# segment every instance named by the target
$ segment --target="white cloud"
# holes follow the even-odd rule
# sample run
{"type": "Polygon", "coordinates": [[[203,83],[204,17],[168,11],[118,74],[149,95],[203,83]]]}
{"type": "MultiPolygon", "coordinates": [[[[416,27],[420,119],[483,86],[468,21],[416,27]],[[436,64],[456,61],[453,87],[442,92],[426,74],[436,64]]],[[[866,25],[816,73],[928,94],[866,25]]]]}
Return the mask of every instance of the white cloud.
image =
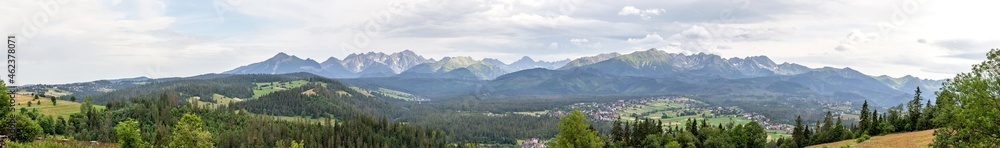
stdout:
{"type": "Polygon", "coordinates": [[[652,16],[660,15],[662,13],[666,11],[662,9],[648,9],[642,10],[644,9],[639,9],[633,6],[626,6],[622,8],[620,12],[618,12],[618,15],[624,16],[631,15],[635,15],[645,20],[650,20],[652,16]]]}
{"type": "Polygon", "coordinates": [[[585,44],[589,43],[589,40],[585,39],[572,38],[574,39],[570,39],[570,42],[575,45],[580,46],[584,45],[585,44]]]}
{"type": "MultiPolygon", "coordinates": [[[[61,83],[136,76],[185,76],[222,71],[264,59],[279,51],[315,59],[324,59],[331,56],[340,57],[357,52],[392,52],[409,49],[428,57],[459,56],[479,56],[511,61],[525,55],[558,60],[611,52],[625,53],[652,48],[668,49],[673,52],[707,52],[730,56],[766,55],[783,61],[815,65],[848,66],[853,68],[871,70],[871,74],[899,74],[928,75],[938,78],[953,69],[931,72],[917,66],[895,71],[889,61],[838,63],[841,59],[820,58],[825,56],[864,57],[851,60],[868,60],[904,56],[916,49],[934,54],[914,56],[947,66],[966,67],[979,59],[999,38],[1000,30],[994,29],[1000,21],[981,21],[992,16],[975,10],[986,10],[993,2],[962,0],[920,6],[920,11],[909,16],[909,21],[881,39],[836,50],[832,49],[852,30],[877,31],[874,24],[887,20],[899,3],[895,1],[859,1],[850,3],[819,1],[754,1],[748,5],[728,0],[678,1],[577,1],[543,1],[510,0],[452,1],[424,0],[408,1],[386,0],[358,1],[245,1],[223,16],[226,21],[219,21],[211,1],[149,1],[87,0],[69,1],[61,6],[61,10],[38,29],[38,34],[20,51],[23,83],[61,83]],[[572,13],[566,13],[560,8],[573,7],[572,13]],[[78,75],[66,76],[65,71],[72,71],[78,75]],[[348,45],[353,49],[343,50],[341,45],[348,45]],[[547,49],[576,49],[574,50],[534,50],[547,49]],[[967,43],[962,39],[978,39],[967,43]]],[[[43,11],[38,5],[39,1],[12,1],[0,6],[0,13],[10,17],[0,18],[0,32],[20,32],[23,25],[22,19],[43,11]]]]}
{"type": "Polygon", "coordinates": [[[603,45],[599,42],[595,42],[593,43],[587,39],[577,38],[573,38],[571,39],[570,40],[571,44],[572,44],[579,47],[595,48],[599,48],[603,45]]]}
{"type": "Polygon", "coordinates": [[[629,38],[628,37],[627,42],[632,43],[658,43],[664,41],[664,38],[659,35],[656,33],[651,33],[653,34],[648,34],[643,38],[629,38]]]}

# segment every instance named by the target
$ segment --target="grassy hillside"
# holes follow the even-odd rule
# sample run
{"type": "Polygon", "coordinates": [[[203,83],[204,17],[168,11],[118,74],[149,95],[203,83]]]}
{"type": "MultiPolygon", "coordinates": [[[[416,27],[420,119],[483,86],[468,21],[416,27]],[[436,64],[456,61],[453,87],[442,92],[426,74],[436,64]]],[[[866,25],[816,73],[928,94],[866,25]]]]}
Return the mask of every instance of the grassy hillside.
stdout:
{"type": "Polygon", "coordinates": [[[255,87],[256,86],[253,90],[253,98],[259,98],[259,97],[276,91],[285,90],[301,86],[307,83],[309,81],[303,80],[294,80],[296,81],[284,82],[255,83],[255,87]]]}
{"type": "MultiPolygon", "coordinates": [[[[80,112],[81,103],[74,102],[63,100],[57,100],[57,104],[53,106],[51,100],[48,98],[40,98],[36,101],[32,101],[33,99],[32,95],[22,94],[17,94],[15,98],[15,102],[19,105],[15,105],[16,108],[26,108],[29,110],[33,109],[37,109],[41,114],[50,115],[67,116],[71,114],[80,112]],[[29,108],[27,104],[29,102],[33,104],[29,108]],[[37,102],[41,102],[41,105],[37,104],[37,102]]],[[[103,109],[103,106],[98,106],[94,105],[99,109],[103,109]]]]}
{"type": "Polygon", "coordinates": [[[876,136],[872,138],[861,143],[856,143],[856,139],[847,140],[836,142],[817,145],[809,146],[806,148],[824,148],[822,147],[835,148],[845,146],[861,148],[866,148],[870,147],[874,148],[891,147],[907,147],[911,148],[918,147],[928,147],[928,145],[932,143],[934,138],[933,134],[934,130],[926,130],[922,131],[912,132],[892,134],[881,136],[876,136]]]}

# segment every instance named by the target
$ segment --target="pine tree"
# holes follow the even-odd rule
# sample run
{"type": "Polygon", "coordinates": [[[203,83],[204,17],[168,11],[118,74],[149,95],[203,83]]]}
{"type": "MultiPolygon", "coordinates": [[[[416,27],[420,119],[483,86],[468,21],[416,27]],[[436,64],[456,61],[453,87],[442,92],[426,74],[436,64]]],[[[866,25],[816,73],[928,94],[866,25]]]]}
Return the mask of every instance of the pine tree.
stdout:
{"type": "Polygon", "coordinates": [[[806,135],[807,130],[805,126],[806,125],[803,125],[801,116],[797,116],[796,120],[795,121],[795,126],[793,129],[793,133],[792,135],[793,141],[797,143],[797,145],[807,145],[806,139],[808,139],[807,133],[806,135]]]}
{"type": "Polygon", "coordinates": [[[612,133],[612,137],[611,137],[613,142],[620,142],[624,140],[624,138],[623,136],[625,135],[621,125],[620,119],[616,119],[613,123],[612,133]]]}
{"type": "Polygon", "coordinates": [[[876,108],[872,113],[872,121],[870,135],[874,136],[877,135],[881,134],[882,131],[880,130],[879,126],[880,126],[883,119],[880,119],[880,118],[876,108]]]}
{"type": "Polygon", "coordinates": [[[918,130],[932,129],[930,128],[936,128],[936,125],[931,121],[934,117],[935,106],[931,104],[930,100],[928,100],[922,114],[923,115],[920,120],[922,127],[922,128],[918,130]]]}
{"type": "Polygon", "coordinates": [[[922,99],[921,95],[921,91],[919,87],[916,88],[914,98],[908,104],[907,109],[908,107],[906,130],[910,131],[914,131],[920,129],[922,129],[922,125],[920,123],[920,118],[922,118],[921,113],[923,110],[921,109],[922,105],[923,104],[920,104],[922,99]]]}
{"type": "Polygon", "coordinates": [[[870,131],[871,123],[872,123],[870,114],[868,113],[870,112],[869,107],[867,100],[865,100],[863,104],[859,119],[860,120],[858,124],[859,126],[859,134],[865,134],[869,132],[870,131]]]}

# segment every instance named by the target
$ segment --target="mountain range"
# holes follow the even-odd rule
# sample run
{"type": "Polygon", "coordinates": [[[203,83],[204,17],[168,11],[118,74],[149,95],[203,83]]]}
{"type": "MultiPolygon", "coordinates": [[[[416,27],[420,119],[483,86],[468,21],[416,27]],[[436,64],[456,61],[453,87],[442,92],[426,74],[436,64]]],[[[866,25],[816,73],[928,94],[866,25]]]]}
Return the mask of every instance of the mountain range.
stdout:
{"type": "MultiPolygon", "coordinates": [[[[792,63],[775,63],[766,56],[755,56],[743,58],[723,58],[717,55],[700,53],[691,55],[672,53],[653,49],[617,56],[613,53],[578,59],[557,70],[539,69],[526,70],[503,75],[489,82],[483,93],[493,95],[518,95],[533,94],[540,95],[563,94],[647,94],[651,95],[662,94],[703,94],[707,95],[730,94],[792,95],[818,96],[848,100],[870,100],[877,104],[890,105],[898,104],[912,97],[912,92],[918,87],[928,90],[937,90],[943,81],[916,78],[912,76],[897,78],[886,76],[869,76],[850,68],[838,68],[824,67],[815,69],[792,63]]],[[[924,90],[923,97],[932,98],[935,94],[924,90]]]]}
{"type": "MultiPolygon", "coordinates": [[[[377,53],[352,54],[341,60],[332,57],[321,63],[280,53],[269,59],[224,72],[224,74],[275,74],[305,72],[331,78],[338,78],[351,85],[378,87],[390,87],[395,90],[420,90],[428,92],[447,92],[451,94],[474,94],[482,96],[512,96],[590,94],[648,95],[675,94],[741,94],[817,96],[847,100],[870,100],[874,103],[886,105],[897,104],[909,99],[916,87],[928,90],[937,90],[943,81],[918,78],[910,75],[897,78],[886,76],[871,76],[850,68],[834,68],[830,67],[812,68],[790,62],[776,63],[766,56],[760,56],[724,58],[718,55],[702,53],[695,54],[669,53],[655,48],[626,54],[608,53],[574,59],[550,62],[534,60],[526,56],[515,62],[508,64],[492,58],[477,60],[470,57],[445,57],[440,60],[428,59],[407,50],[393,54],[377,53]],[[392,84],[400,81],[417,82],[424,84],[460,84],[476,88],[433,87],[401,84],[392,84]],[[436,88],[456,90],[432,90],[436,88]]],[[[933,91],[923,91],[926,98],[934,97],[933,91]]],[[[425,94],[429,96],[442,97],[442,94],[425,94]]],[[[409,92],[418,95],[424,94],[419,92],[409,92]]]]}
{"type": "Polygon", "coordinates": [[[551,62],[534,60],[526,56],[519,60],[509,64],[490,58],[475,60],[470,57],[446,57],[439,61],[432,59],[425,58],[409,50],[405,50],[400,52],[388,54],[371,52],[359,54],[350,54],[342,60],[331,57],[321,63],[311,59],[304,59],[284,53],[280,53],[270,58],[260,62],[254,63],[223,72],[223,74],[279,74],[303,72],[312,73],[321,76],[332,78],[386,77],[395,76],[410,77],[447,78],[463,79],[488,80],[507,73],[533,68],[543,68],[554,69],[567,64],[569,60],[564,60],[551,62]]]}

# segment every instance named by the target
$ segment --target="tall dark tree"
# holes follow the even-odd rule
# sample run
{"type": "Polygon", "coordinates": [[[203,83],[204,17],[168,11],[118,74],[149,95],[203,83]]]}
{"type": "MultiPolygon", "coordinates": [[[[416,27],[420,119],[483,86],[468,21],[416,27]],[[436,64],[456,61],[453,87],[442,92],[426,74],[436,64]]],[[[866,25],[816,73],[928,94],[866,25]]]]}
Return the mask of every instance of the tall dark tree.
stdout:
{"type": "Polygon", "coordinates": [[[923,125],[921,129],[918,130],[923,130],[935,128],[937,127],[932,121],[934,117],[935,111],[935,107],[931,103],[929,99],[925,105],[924,109],[922,115],[923,115],[920,120],[921,125],[923,125]]]}
{"type": "Polygon", "coordinates": [[[881,131],[879,127],[881,125],[881,121],[879,117],[879,115],[877,109],[875,109],[871,114],[871,121],[869,134],[870,135],[875,136],[873,135],[878,135],[882,132],[881,131]]]}
{"type": "Polygon", "coordinates": [[[908,111],[906,117],[907,117],[906,130],[911,131],[922,129],[922,126],[920,120],[922,118],[921,113],[923,111],[921,107],[922,107],[922,100],[921,93],[922,93],[919,87],[916,88],[914,97],[912,100],[908,102],[908,106],[907,107],[908,111]]]}
{"type": "Polygon", "coordinates": [[[859,134],[867,134],[870,130],[871,125],[872,121],[870,113],[869,106],[867,100],[865,100],[862,106],[861,113],[860,111],[859,124],[858,122],[859,127],[858,128],[859,134]]]}
{"type": "Polygon", "coordinates": [[[625,137],[624,136],[626,135],[624,130],[622,127],[620,119],[616,119],[613,123],[612,134],[611,139],[612,137],[612,141],[617,142],[624,141],[625,137]]]}
{"type": "Polygon", "coordinates": [[[808,135],[806,134],[808,129],[805,125],[803,125],[801,116],[797,116],[796,120],[795,121],[795,126],[793,129],[792,137],[793,141],[797,143],[796,145],[808,145],[808,135]]]}

